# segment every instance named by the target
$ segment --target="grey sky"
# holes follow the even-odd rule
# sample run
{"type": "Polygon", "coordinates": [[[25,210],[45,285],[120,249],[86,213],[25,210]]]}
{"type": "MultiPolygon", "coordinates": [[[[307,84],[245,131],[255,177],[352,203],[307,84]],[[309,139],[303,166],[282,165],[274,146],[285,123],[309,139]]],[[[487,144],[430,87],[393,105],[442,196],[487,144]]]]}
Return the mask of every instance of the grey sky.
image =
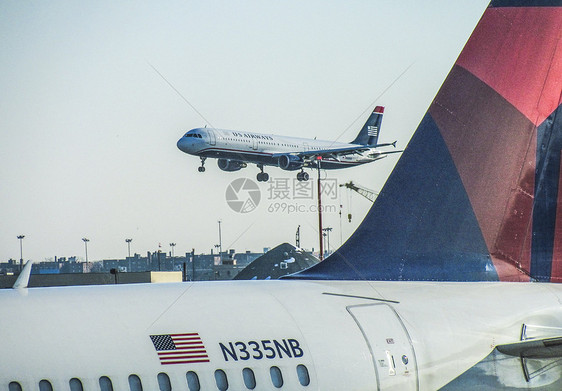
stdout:
{"type": "MultiPolygon", "coordinates": [[[[286,241],[293,242],[296,228],[300,223],[303,248],[317,247],[317,214],[271,212],[268,185],[261,183],[262,201],[255,211],[243,215],[233,212],[225,201],[226,186],[240,176],[255,179],[255,165],[234,173],[220,172],[214,160],[208,162],[206,174],[197,173],[198,159],[179,152],[175,143],[185,130],[205,125],[203,121],[149,66],[154,65],[215,127],[328,139],[352,140],[369,113],[352,122],[374,103],[386,106],[381,141],[397,141],[403,149],[488,2],[484,1],[406,1],[384,0],[360,1],[98,1],[0,1],[0,184],[0,261],[19,258],[18,234],[24,234],[24,258],[40,261],[47,257],[84,255],[82,237],[89,237],[89,259],[125,257],[127,236],[133,238],[131,250],[142,254],[159,249],[169,252],[169,242],[176,242],[176,255],[192,250],[207,252],[217,243],[217,219],[223,219],[223,247],[254,251],[286,241]],[[409,65],[413,65],[382,97],[376,99],[409,65]]],[[[327,173],[340,183],[351,180],[373,189],[380,189],[398,156],[357,168],[327,173]]],[[[348,193],[342,190],[344,240],[351,233],[371,205],[356,194],[352,195],[353,223],[347,223],[348,193]]],[[[331,246],[340,245],[339,214],[327,212],[324,225],[333,227],[331,246]]],[[[269,167],[271,177],[294,179],[295,173],[269,167]]],[[[325,202],[339,206],[339,198],[325,202]]]]}

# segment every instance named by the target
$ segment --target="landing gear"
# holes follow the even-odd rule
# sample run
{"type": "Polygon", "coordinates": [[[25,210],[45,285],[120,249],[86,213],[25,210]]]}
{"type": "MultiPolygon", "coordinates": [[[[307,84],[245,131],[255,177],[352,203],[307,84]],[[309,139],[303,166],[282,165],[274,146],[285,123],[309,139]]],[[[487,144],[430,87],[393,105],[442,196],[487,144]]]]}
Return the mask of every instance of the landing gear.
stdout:
{"type": "Polygon", "coordinates": [[[269,175],[263,171],[263,165],[259,163],[258,168],[260,168],[261,172],[257,174],[257,178],[258,182],[267,182],[269,179],[269,175]]]}
{"type": "Polygon", "coordinates": [[[202,166],[198,167],[198,171],[201,172],[205,172],[205,169],[204,164],[206,159],[205,157],[201,157],[201,165],[202,166]]]}
{"type": "Polygon", "coordinates": [[[298,181],[308,181],[309,179],[309,174],[306,172],[302,171],[298,173],[297,176],[298,181]]]}

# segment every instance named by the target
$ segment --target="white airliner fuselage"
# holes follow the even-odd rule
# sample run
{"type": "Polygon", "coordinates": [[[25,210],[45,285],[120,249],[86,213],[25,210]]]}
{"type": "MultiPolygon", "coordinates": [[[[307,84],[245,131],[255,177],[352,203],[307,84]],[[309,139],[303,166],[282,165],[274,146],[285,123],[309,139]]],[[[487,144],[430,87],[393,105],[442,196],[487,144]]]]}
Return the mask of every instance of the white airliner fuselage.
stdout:
{"type": "MultiPolygon", "coordinates": [[[[136,384],[140,381],[144,390],[167,390],[161,382],[169,381],[172,390],[222,390],[227,382],[229,390],[311,390],[438,390],[492,352],[497,345],[520,340],[523,325],[534,326],[534,338],[547,336],[554,331],[548,328],[562,323],[562,286],[553,284],[370,282],[236,281],[226,282],[5,290],[0,293],[0,308],[4,309],[0,320],[1,337],[0,389],[13,390],[16,382],[25,390],[37,390],[41,381],[50,383],[54,390],[67,390],[72,379],[78,379],[85,390],[103,390],[109,378],[114,390],[140,390],[136,384]],[[175,339],[176,349],[158,345],[159,339],[175,339]],[[176,340],[184,338],[185,348],[176,340]],[[200,388],[193,386],[196,376],[200,388]]],[[[508,386],[523,387],[526,383],[520,359],[505,360],[503,370],[511,373],[508,386]]],[[[560,374],[554,369],[543,379],[544,385],[560,374]]]]}

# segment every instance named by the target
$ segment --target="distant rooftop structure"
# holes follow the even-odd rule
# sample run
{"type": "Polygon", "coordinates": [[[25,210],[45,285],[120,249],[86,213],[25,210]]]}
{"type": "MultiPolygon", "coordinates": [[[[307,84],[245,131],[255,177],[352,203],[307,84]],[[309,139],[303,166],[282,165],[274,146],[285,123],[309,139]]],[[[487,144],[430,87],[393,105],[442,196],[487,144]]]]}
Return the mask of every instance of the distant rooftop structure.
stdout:
{"type": "Polygon", "coordinates": [[[259,280],[272,279],[277,279],[283,276],[301,271],[318,263],[320,261],[311,254],[288,243],[284,243],[267,252],[256,259],[234,277],[233,280],[250,280],[255,279],[259,280]]]}
{"type": "MultiPolygon", "coordinates": [[[[147,272],[113,273],[78,273],[56,274],[31,274],[29,282],[29,288],[40,287],[63,286],[100,285],[144,283],[182,282],[182,273],[179,271],[149,271],[147,272]]],[[[11,288],[18,277],[14,275],[0,276],[0,288],[11,288]]]]}

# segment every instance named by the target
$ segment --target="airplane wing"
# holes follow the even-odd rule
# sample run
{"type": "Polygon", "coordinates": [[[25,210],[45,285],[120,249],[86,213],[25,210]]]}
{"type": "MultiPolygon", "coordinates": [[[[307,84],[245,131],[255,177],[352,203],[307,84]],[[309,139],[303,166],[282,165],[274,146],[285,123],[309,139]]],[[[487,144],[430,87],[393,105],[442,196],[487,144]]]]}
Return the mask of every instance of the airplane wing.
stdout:
{"type": "MultiPolygon", "coordinates": [[[[291,155],[298,156],[306,160],[313,159],[317,157],[328,158],[336,158],[340,156],[363,152],[373,150],[377,147],[390,146],[395,146],[396,142],[393,143],[381,144],[373,146],[363,145],[359,145],[336,148],[333,148],[321,150],[316,150],[300,151],[280,153],[273,154],[272,157],[279,157],[283,155],[291,155]]],[[[383,155],[403,152],[401,149],[396,151],[372,151],[379,155],[383,155]]]]}

